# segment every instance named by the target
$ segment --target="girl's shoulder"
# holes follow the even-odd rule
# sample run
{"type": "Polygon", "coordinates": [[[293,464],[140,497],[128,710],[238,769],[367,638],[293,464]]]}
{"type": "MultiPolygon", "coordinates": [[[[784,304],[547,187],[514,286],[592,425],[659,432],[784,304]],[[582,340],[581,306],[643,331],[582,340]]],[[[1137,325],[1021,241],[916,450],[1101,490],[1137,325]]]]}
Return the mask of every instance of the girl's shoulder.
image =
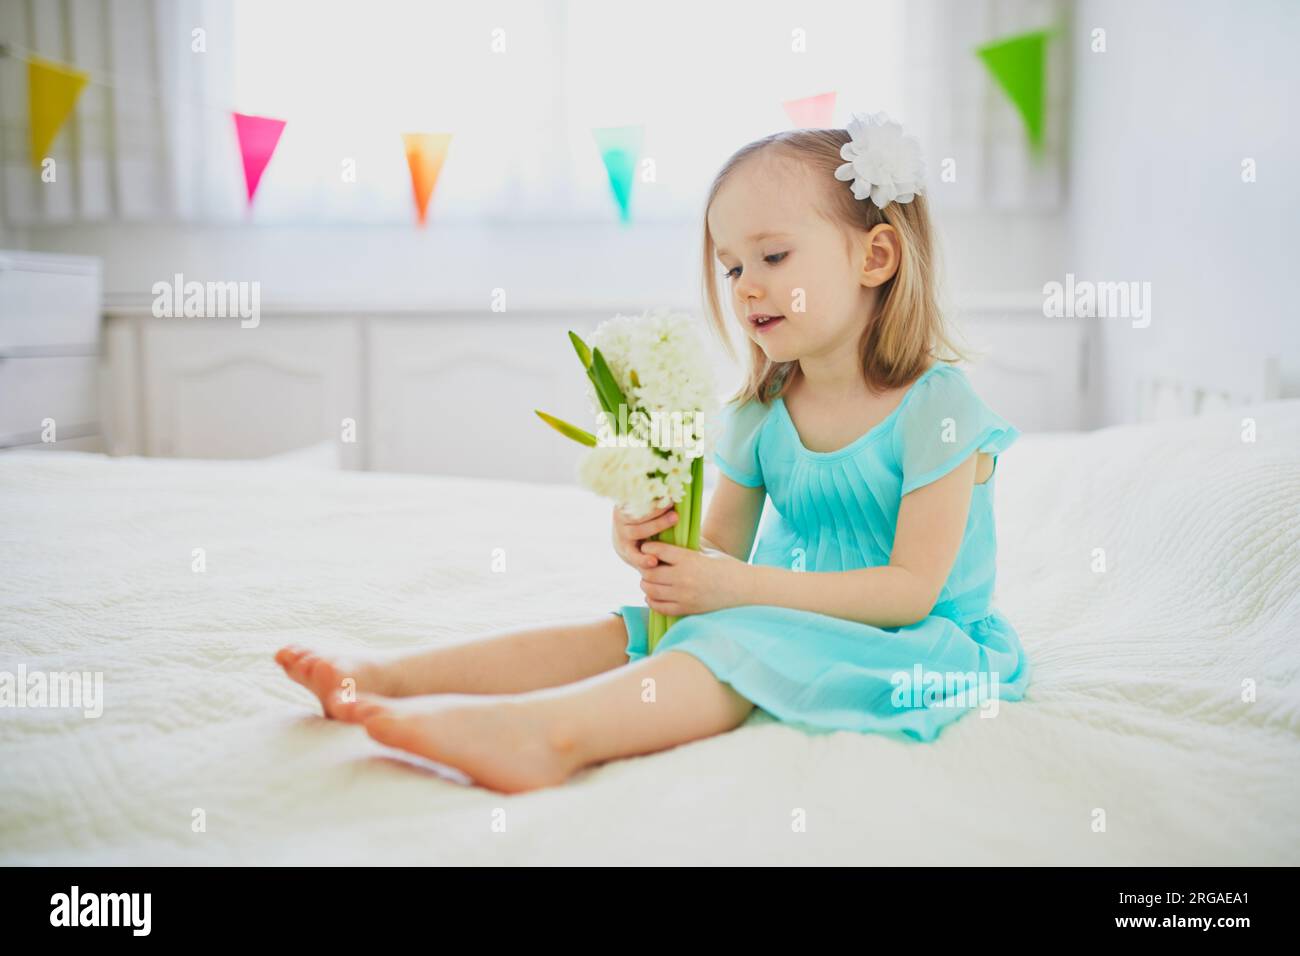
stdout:
{"type": "Polygon", "coordinates": [[[1020,435],[1019,430],[985,403],[973,386],[964,370],[952,364],[941,362],[928,369],[906,394],[897,412],[892,438],[893,451],[903,474],[902,495],[944,476],[977,451],[996,455],[1014,442],[1020,435]]]}
{"type": "Polygon", "coordinates": [[[723,403],[719,412],[720,421],[723,429],[758,429],[770,415],[775,407],[775,401],[770,401],[765,404],[755,397],[745,400],[733,400],[723,403]]]}
{"type": "MultiPolygon", "coordinates": [[[[892,416],[898,425],[912,426],[929,418],[933,413],[942,412],[953,414],[969,412],[981,406],[983,402],[963,369],[947,362],[936,362],[920,375],[907,390],[892,416]]],[[[895,435],[906,434],[908,428],[896,429],[895,435]]]]}
{"type": "Polygon", "coordinates": [[[719,411],[714,443],[714,460],[721,471],[738,483],[752,488],[763,484],[759,455],[759,436],[770,419],[774,402],[763,403],[756,398],[745,400],[734,400],[723,403],[719,411]]]}

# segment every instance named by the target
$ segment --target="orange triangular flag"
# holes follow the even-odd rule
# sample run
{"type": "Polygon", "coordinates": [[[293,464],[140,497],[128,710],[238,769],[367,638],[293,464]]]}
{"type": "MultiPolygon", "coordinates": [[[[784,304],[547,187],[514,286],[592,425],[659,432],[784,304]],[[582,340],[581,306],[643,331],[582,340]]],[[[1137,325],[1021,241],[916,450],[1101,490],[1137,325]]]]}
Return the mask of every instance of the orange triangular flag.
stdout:
{"type": "Polygon", "coordinates": [[[426,224],[428,204],[447,154],[452,134],[448,133],[406,133],[402,134],[411,177],[420,226],[426,224]]]}
{"type": "Polygon", "coordinates": [[[87,73],[71,69],[62,64],[31,57],[28,61],[28,80],[30,131],[30,159],[33,167],[39,168],[58,133],[73,109],[77,99],[90,77],[87,73]]]}

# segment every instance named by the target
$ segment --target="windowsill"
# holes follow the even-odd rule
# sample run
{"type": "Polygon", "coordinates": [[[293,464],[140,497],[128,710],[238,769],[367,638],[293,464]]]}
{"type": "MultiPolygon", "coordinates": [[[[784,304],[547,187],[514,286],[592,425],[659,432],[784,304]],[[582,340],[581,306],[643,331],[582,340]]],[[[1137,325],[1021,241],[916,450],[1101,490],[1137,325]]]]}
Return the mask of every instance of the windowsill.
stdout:
{"type": "MultiPolygon", "coordinates": [[[[494,312],[480,300],[459,302],[441,299],[436,302],[385,302],[371,298],[349,302],[333,298],[328,301],[294,300],[287,299],[260,303],[261,314],[290,317],[341,316],[360,318],[417,317],[437,319],[462,317],[468,314],[494,316],[509,319],[524,315],[529,317],[553,315],[557,318],[588,314],[607,317],[616,314],[639,314],[647,308],[663,306],[698,313],[700,307],[670,303],[613,303],[602,305],[589,300],[581,302],[556,300],[519,303],[512,300],[507,312],[494,312]]],[[[103,306],[104,316],[152,316],[152,299],[110,297],[103,306]]]]}
{"type": "MultiPolygon", "coordinates": [[[[703,315],[699,224],[634,223],[632,227],[567,224],[463,227],[431,222],[428,228],[226,228],[107,224],[34,228],[25,236],[30,246],[55,252],[95,256],[102,259],[106,310],[110,314],[149,314],[155,284],[181,274],[185,281],[259,281],[262,313],[291,315],[410,315],[488,314],[495,297],[505,297],[506,315],[535,313],[636,314],[648,307],[667,306],[703,315]]],[[[948,222],[948,301],[955,315],[1001,313],[1020,315],[1041,309],[1043,276],[1064,275],[1056,232],[1012,218],[963,225],[948,222]]]]}
{"type": "MultiPolygon", "coordinates": [[[[400,317],[453,318],[474,315],[499,316],[508,319],[522,315],[568,317],[579,315],[605,316],[639,314],[646,309],[662,306],[702,315],[702,305],[676,302],[601,302],[538,298],[530,302],[511,301],[508,312],[494,312],[480,300],[449,301],[445,297],[435,301],[386,301],[370,297],[365,299],[339,300],[284,299],[260,303],[262,314],[293,317],[318,316],[344,316],[364,318],[400,317]]],[[[1000,313],[1017,318],[1041,311],[1043,299],[1041,293],[1021,292],[971,294],[954,300],[954,308],[957,315],[1000,313]]],[[[152,299],[118,295],[106,297],[102,312],[107,316],[152,316],[152,299]]]]}

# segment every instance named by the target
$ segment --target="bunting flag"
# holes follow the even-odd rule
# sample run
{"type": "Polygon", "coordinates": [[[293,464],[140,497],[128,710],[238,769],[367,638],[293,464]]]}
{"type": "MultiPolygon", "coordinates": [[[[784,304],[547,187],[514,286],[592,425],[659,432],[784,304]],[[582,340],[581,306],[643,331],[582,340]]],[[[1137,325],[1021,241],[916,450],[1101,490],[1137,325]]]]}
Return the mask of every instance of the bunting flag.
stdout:
{"type": "Polygon", "coordinates": [[[402,136],[411,177],[419,224],[425,226],[427,218],[427,209],[448,151],[452,133],[404,133],[402,136]]]}
{"type": "Polygon", "coordinates": [[[89,79],[89,74],[69,68],[63,64],[34,58],[28,58],[28,75],[30,158],[32,166],[39,169],[58,133],[72,111],[79,96],[89,79]]]}
{"type": "MultiPolygon", "coordinates": [[[[71,114],[83,89],[93,79],[90,73],[53,61],[23,54],[28,66],[30,161],[38,169],[71,114]]],[[[644,126],[601,127],[592,129],[623,224],[631,222],[631,193],[643,145],[644,126]]],[[[234,121],[244,175],[248,209],[253,206],[258,189],[288,121],[221,109],[234,121]]],[[[427,224],[428,208],[449,149],[452,133],[402,133],[420,226],[427,224]]],[[[791,121],[808,126],[830,126],[836,94],[832,92],[783,102],[791,121]]],[[[12,55],[0,44],[0,56],[12,55]]]]}
{"type": "Polygon", "coordinates": [[[1031,146],[1036,150],[1042,150],[1044,128],[1044,84],[1046,49],[1049,31],[1041,30],[1005,38],[979,47],[975,51],[1021,115],[1025,124],[1031,146]]]}
{"type": "Polygon", "coordinates": [[[625,224],[630,221],[630,209],[631,193],[637,163],[640,157],[643,138],[643,126],[626,126],[628,127],[594,128],[593,132],[607,172],[611,188],[620,211],[620,219],[625,224]]]}
{"type": "Polygon", "coordinates": [[[836,92],[829,92],[813,96],[799,99],[784,101],[782,105],[794,128],[832,128],[836,96],[836,92]]]}
{"type": "Polygon", "coordinates": [[[247,204],[251,207],[262,175],[276,148],[287,121],[232,112],[235,123],[242,158],[247,195],[247,204]]]}

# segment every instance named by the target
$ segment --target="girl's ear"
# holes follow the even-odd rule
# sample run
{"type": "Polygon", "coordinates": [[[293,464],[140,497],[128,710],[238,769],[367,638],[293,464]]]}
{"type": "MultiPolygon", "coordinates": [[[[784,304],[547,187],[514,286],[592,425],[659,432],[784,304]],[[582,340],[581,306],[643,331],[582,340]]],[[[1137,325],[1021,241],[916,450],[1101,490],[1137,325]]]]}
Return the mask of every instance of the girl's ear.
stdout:
{"type": "Polygon", "coordinates": [[[873,288],[883,285],[895,275],[901,262],[901,249],[897,233],[893,226],[881,222],[867,233],[863,242],[864,257],[860,277],[862,285],[873,288]]]}

